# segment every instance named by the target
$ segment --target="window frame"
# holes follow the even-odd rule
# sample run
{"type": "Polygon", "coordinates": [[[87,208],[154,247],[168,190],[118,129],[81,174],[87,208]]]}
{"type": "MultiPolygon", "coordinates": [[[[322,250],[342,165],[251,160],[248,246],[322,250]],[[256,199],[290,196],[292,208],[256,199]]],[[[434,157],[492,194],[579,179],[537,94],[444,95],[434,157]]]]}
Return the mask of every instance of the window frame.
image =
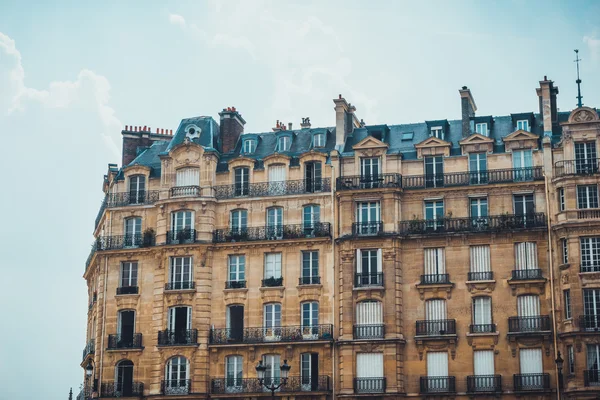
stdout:
{"type": "Polygon", "coordinates": [[[321,148],[325,147],[325,134],[323,133],[317,133],[313,135],[313,147],[316,148],[321,148]]]}
{"type": "Polygon", "coordinates": [[[476,123],[475,125],[475,129],[476,133],[480,134],[487,137],[489,136],[488,125],[487,121],[482,123],[476,123]],[[482,128],[484,129],[479,129],[482,128]]]}
{"type": "Polygon", "coordinates": [[[286,135],[282,136],[277,137],[277,152],[287,152],[291,150],[292,139],[290,135],[286,135]]]}
{"type": "Polygon", "coordinates": [[[245,254],[229,254],[228,257],[228,282],[246,282],[245,259],[245,254]],[[236,279],[232,279],[233,276],[236,279]]]}
{"type": "Polygon", "coordinates": [[[530,133],[529,120],[526,119],[516,120],[516,126],[517,130],[522,130],[530,133]]]}
{"type": "Polygon", "coordinates": [[[119,287],[137,287],[138,285],[139,265],[137,261],[122,261],[121,264],[120,276],[119,283],[119,287]],[[125,267],[127,264],[129,268],[129,271],[126,278],[124,277],[125,271],[125,267]],[[129,283],[128,285],[124,285],[125,281],[129,283]],[[131,284],[133,280],[136,284],[131,284]]]}
{"type": "Polygon", "coordinates": [[[570,320],[572,319],[571,298],[570,293],[570,289],[567,289],[563,290],[564,311],[564,316],[566,320],[570,320]]]}
{"type": "Polygon", "coordinates": [[[245,139],[242,144],[242,152],[246,154],[253,154],[256,150],[256,140],[254,139],[245,139]]]}
{"type": "Polygon", "coordinates": [[[443,141],[444,135],[444,131],[443,126],[432,126],[430,129],[430,135],[428,136],[437,138],[443,141]]]}
{"type": "Polygon", "coordinates": [[[564,212],[566,208],[565,196],[565,192],[564,188],[559,188],[558,191],[558,196],[559,212],[564,212]]]}

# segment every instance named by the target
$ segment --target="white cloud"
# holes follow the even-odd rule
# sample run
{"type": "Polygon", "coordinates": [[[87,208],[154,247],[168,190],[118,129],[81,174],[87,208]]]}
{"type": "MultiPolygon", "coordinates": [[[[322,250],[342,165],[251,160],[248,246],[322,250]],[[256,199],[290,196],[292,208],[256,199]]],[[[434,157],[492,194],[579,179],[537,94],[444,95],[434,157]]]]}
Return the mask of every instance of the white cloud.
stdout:
{"type": "Polygon", "coordinates": [[[178,25],[184,28],[186,27],[186,22],[183,16],[176,14],[169,14],[169,21],[171,24],[178,25]]]}
{"type": "Polygon", "coordinates": [[[593,61],[596,62],[600,61],[600,39],[598,39],[594,36],[584,36],[583,38],[583,42],[587,44],[590,53],[593,61]]]}

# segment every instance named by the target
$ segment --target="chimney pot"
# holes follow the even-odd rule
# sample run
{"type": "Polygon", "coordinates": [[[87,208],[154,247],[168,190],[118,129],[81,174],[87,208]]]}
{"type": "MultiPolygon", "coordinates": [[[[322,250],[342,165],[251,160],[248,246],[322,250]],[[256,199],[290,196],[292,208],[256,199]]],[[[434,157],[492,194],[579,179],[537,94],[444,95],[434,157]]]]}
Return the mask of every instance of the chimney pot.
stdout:
{"type": "Polygon", "coordinates": [[[159,128],[156,128],[156,133],[159,134],[159,128]]]}
{"type": "Polygon", "coordinates": [[[135,132],[138,132],[138,128],[139,127],[135,126],[135,132]]]}
{"type": "Polygon", "coordinates": [[[463,86],[462,89],[462,90],[466,90],[469,88],[467,86],[463,86]]]}
{"type": "Polygon", "coordinates": [[[169,132],[170,135],[173,135],[173,131],[172,128],[169,132]]]}
{"type": "Polygon", "coordinates": [[[125,126],[125,131],[128,131],[128,125],[125,126]]]}
{"type": "Polygon", "coordinates": [[[232,111],[235,112],[236,110],[236,108],[234,107],[232,107],[232,111]]]}
{"type": "Polygon", "coordinates": [[[544,75],[544,81],[547,81],[547,77],[548,76],[544,75]]]}
{"type": "Polygon", "coordinates": [[[288,130],[292,130],[293,123],[291,122],[289,122],[288,125],[288,130]]]}
{"type": "Polygon", "coordinates": [[[337,98],[342,99],[342,94],[339,94],[339,97],[337,98]]]}

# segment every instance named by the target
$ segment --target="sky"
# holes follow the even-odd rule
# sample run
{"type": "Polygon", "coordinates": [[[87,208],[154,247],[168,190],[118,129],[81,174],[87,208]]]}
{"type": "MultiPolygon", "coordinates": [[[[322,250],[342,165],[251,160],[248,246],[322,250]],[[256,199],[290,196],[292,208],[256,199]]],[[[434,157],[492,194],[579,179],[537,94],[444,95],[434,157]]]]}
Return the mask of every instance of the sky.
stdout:
{"type": "Polygon", "coordinates": [[[545,75],[559,87],[558,108],[570,111],[576,104],[574,49],[580,49],[583,103],[600,108],[600,2],[594,1],[382,1],[138,1],[36,1],[0,0],[0,135],[4,149],[0,162],[5,175],[0,198],[0,279],[0,321],[0,400],[66,399],[71,386],[77,394],[84,373],[79,365],[85,341],[87,293],[82,274],[91,243],[94,220],[102,198],[102,179],[109,163],[120,163],[121,129],[126,125],[144,125],[175,130],[182,118],[208,114],[217,120],[220,109],[235,105],[247,122],[245,132],[267,132],[279,120],[299,126],[302,117],[310,117],[313,126],[335,126],[334,99],[340,94],[357,107],[356,115],[368,124],[392,124],[460,118],[459,87],[470,87],[481,115],[502,115],[539,110],[535,89],[545,75]]]}

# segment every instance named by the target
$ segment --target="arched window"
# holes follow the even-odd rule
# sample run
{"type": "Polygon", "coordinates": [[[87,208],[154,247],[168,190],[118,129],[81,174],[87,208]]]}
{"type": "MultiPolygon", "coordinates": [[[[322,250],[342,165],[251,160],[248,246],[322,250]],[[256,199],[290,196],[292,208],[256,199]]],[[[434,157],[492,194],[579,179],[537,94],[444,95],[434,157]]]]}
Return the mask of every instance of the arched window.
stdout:
{"type": "Polygon", "coordinates": [[[243,371],[243,360],[242,356],[236,355],[227,356],[225,362],[226,384],[226,391],[231,393],[232,392],[236,392],[240,390],[242,385],[243,371]]]}
{"type": "Polygon", "coordinates": [[[128,204],[141,204],[145,202],[146,192],[146,183],[145,176],[141,175],[134,175],[129,178],[129,193],[128,204]]]}
{"type": "Polygon", "coordinates": [[[248,218],[246,209],[237,209],[231,211],[230,216],[230,226],[232,233],[237,234],[241,234],[245,232],[247,228],[247,220],[248,218]]]}
{"type": "Polygon", "coordinates": [[[322,163],[319,161],[311,161],[305,163],[305,175],[304,173],[305,181],[305,189],[307,193],[320,192],[323,190],[322,173],[322,163]]]}
{"type": "Polygon", "coordinates": [[[303,339],[318,339],[319,334],[319,330],[318,326],[319,322],[319,302],[306,302],[301,304],[302,330],[303,335],[303,339]]]}
{"type": "Polygon", "coordinates": [[[128,397],[133,396],[134,389],[133,380],[133,371],[134,365],[132,361],[128,360],[122,360],[117,363],[115,371],[115,397],[128,397]]]}
{"type": "Polygon", "coordinates": [[[183,395],[188,394],[190,389],[189,370],[189,362],[184,356],[176,356],[170,359],[169,359],[166,365],[165,376],[165,380],[163,386],[163,393],[167,395],[176,395],[178,394],[183,395]]]}
{"type": "Polygon", "coordinates": [[[142,244],[142,236],[141,232],[142,228],[142,217],[133,217],[125,219],[125,223],[124,230],[125,232],[123,245],[126,247],[136,247],[142,244]]]}
{"type": "Polygon", "coordinates": [[[356,309],[356,323],[354,331],[354,337],[357,339],[384,338],[384,329],[382,307],[381,301],[364,301],[357,304],[356,309]]]}
{"type": "Polygon", "coordinates": [[[319,368],[318,353],[302,353],[301,356],[300,374],[301,380],[301,387],[303,391],[314,391],[318,390],[319,386],[319,368]]]}

